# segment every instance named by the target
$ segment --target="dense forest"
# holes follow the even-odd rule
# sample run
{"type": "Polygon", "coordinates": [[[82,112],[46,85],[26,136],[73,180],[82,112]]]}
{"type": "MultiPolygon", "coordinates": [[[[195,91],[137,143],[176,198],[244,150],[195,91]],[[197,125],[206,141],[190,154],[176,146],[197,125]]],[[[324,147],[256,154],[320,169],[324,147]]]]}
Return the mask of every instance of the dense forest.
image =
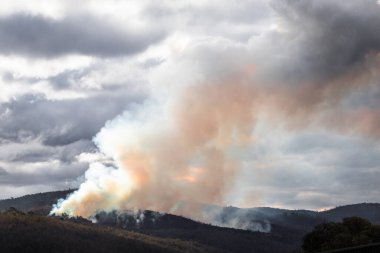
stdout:
{"type": "Polygon", "coordinates": [[[380,243],[380,226],[372,224],[367,220],[359,217],[347,217],[341,222],[329,222],[320,224],[315,227],[312,232],[308,233],[304,238],[302,247],[304,251],[308,253],[321,252],[331,250],[371,244],[376,243],[380,243]]]}

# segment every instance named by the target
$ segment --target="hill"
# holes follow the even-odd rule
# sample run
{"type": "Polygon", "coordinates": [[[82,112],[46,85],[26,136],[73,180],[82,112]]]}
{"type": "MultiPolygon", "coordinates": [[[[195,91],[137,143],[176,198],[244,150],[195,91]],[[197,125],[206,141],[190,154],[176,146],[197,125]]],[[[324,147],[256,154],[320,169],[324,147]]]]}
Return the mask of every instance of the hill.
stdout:
{"type": "MultiPolygon", "coordinates": [[[[121,213],[114,212],[108,213],[100,213],[96,216],[97,224],[102,226],[113,227],[157,237],[187,240],[210,246],[214,248],[228,252],[259,252],[263,253],[288,252],[300,247],[303,236],[309,232],[318,224],[329,221],[341,221],[343,217],[357,216],[367,219],[373,223],[379,224],[380,218],[380,204],[372,204],[364,203],[338,207],[321,212],[305,210],[290,210],[265,207],[253,208],[247,208],[208,206],[204,209],[213,214],[213,225],[201,223],[187,218],[169,214],[162,214],[150,211],[129,212],[121,213]],[[243,228],[237,229],[227,227],[243,228]]],[[[25,212],[32,211],[46,216],[58,199],[67,196],[71,191],[56,192],[35,194],[9,200],[0,200],[0,211],[13,206],[25,212]]]]}
{"type": "Polygon", "coordinates": [[[22,196],[22,197],[0,200],[0,211],[4,211],[12,207],[13,207],[24,212],[32,212],[45,215],[49,214],[52,208],[53,204],[56,204],[58,199],[64,198],[75,190],[66,190],[64,191],[60,191],[40,193],[22,196]]]}
{"type": "MultiPolygon", "coordinates": [[[[140,218],[143,213],[144,219],[140,220],[136,219],[136,212],[132,215],[112,213],[102,213],[97,216],[97,225],[108,227],[114,227],[136,232],[155,237],[186,240],[206,245],[224,252],[260,252],[265,253],[280,252],[289,252],[299,245],[303,232],[298,231],[275,225],[273,227],[271,233],[263,233],[244,230],[213,226],[209,224],[204,224],[187,218],[169,214],[160,214],[156,212],[148,211],[143,211],[139,214],[137,214],[140,218]]],[[[61,196],[70,192],[56,192],[46,194],[42,193],[9,200],[0,201],[0,208],[4,210],[13,206],[23,211],[29,211],[38,210],[40,214],[48,215],[51,205],[55,203],[57,196],[61,196]],[[38,200],[34,206],[32,204],[34,200],[38,200]]]]}
{"type": "Polygon", "coordinates": [[[177,253],[194,252],[203,253],[224,252],[218,249],[218,251],[202,245],[192,242],[170,239],[166,239],[149,236],[124,230],[107,227],[103,227],[87,222],[83,222],[80,218],[78,222],[74,219],[69,220],[22,213],[15,210],[0,214],[0,252],[5,253],[12,253],[45,252],[49,253],[62,252],[68,252],[115,253],[119,252],[128,253],[149,253],[153,252],[162,253],[177,253]]]}
{"type": "Polygon", "coordinates": [[[148,211],[141,211],[137,213],[119,213],[115,212],[109,213],[101,213],[96,216],[97,224],[122,228],[145,234],[166,238],[174,238],[193,241],[219,249],[225,250],[229,252],[258,252],[262,253],[283,252],[290,252],[300,245],[303,232],[275,225],[272,228],[271,233],[256,232],[247,230],[220,227],[202,223],[184,217],[168,214],[160,214],[156,212],[148,211]],[[143,217],[136,220],[136,217],[143,217]]]}
{"type": "Polygon", "coordinates": [[[359,204],[340,206],[333,209],[327,210],[320,213],[321,216],[331,221],[341,221],[344,217],[354,216],[351,214],[355,214],[355,216],[361,217],[366,219],[373,223],[378,224],[380,224],[380,204],[378,203],[361,203],[363,204],[359,204]]]}
{"type": "Polygon", "coordinates": [[[249,208],[223,207],[214,206],[209,207],[214,216],[215,223],[221,226],[226,226],[233,221],[242,224],[246,221],[259,221],[263,223],[268,223],[273,226],[273,224],[306,232],[311,230],[314,226],[323,222],[330,221],[338,222],[347,217],[355,216],[364,218],[375,224],[380,224],[380,203],[359,203],[361,204],[356,204],[341,206],[328,210],[319,212],[307,210],[290,210],[265,207],[249,208]]]}

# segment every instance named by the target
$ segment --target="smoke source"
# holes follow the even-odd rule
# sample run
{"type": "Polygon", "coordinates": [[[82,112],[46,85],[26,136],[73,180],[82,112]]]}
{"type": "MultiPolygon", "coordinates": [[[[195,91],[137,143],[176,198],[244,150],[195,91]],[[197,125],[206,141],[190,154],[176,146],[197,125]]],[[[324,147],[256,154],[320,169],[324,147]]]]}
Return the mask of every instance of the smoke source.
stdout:
{"type": "Polygon", "coordinates": [[[203,220],[201,204],[224,204],[225,197],[233,185],[241,165],[240,157],[254,141],[252,134],[256,122],[263,115],[274,123],[279,122],[286,124],[291,129],[311,126],[328,128],[350,133],[379,136],[380,127],[378,99],[370,106],[364,104],[359,107],[350,106],[355,97],[371,93],[376,97],[380,94],[379,86],[380,13],[377,1],[330,1],[284,0],[272,2],[278,28],[251,39],[246,46],[233,46],[224,40],[199,43],[179,57],[161,65],[157,71],[170,74],[153,80],[161,87],[153,86],[150,98],[132,110],[107,123],[94,140],[100,151],[114,160],[114,166],[108,166],[98,163],[91,164],[79,189],[67,198],[58,202],[51,212],[90,217],[101,211],[123,210],[138,208],[179,214],[203,220]],[[193,62],[199,63],[201,69],[197,69],[193,62]]]}

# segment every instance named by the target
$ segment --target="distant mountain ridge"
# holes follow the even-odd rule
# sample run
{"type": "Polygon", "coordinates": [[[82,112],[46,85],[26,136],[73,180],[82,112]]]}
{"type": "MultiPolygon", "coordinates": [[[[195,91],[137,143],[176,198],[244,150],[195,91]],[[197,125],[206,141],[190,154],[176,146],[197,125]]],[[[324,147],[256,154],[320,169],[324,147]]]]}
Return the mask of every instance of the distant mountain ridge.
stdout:
{"type": "Polygon", "coordinates": [[[311,230],[316,225],[323,222],[330,221],[338,222],[339,221],[346,217],[356,216],[364,218],[375,224],[380,224],[380,203],[361,203],[359,204],[355,204],[336,207],[329,210],[322,211],[300,210],[291,210],[266,207],[244,208],[211,206],[210,209],[216,224],[222,226],[227,225],[232,221],[243,223],[246,221],[252,221],[252,220],[270,223],[272,225],[277,225],[307,232],[311,230]]]}
{"type": "Polygon", "coordinates": [[[380,224],[380,204],[378,203],[363,203],[359,204],[353,204],[349,205],[341,206],[328,210],[320,212],[321,216],[333,221],[338,221],[342,220],[342,218],[350,216],[353,216],[352,214],[356,214],[354,216],[358,216],[364,218],[365,218],[373,223],[378,224],[380,224]]]}
{"type": "MultiPolygon", "coordinates": [[[[317,217],[334,221],[340,221],[342,218],[350,216],[357,216],[365,218],[374,223],[380,223],[380,203],[357,203],[359,204],[354,204],[339,206],[325,211],[299,210],[294,210],[266,207],[241,208],[230,206],[231,207],[210,206],[209,209],[217,209],[220,213],[220,219],[227,219],[227,216],[232,214],[241,216],[250,215],[262,220],[266,219],[270,220],[274,217],[283,215],[288,216],[295,213],[300,215],[304,215],[312,217],[317,217]]],[[[20,197],[0,200],[0,210],[6,210],[11,207],[14,207],[24,212],[33,211],[42,212],[46,214],[51,210],[53,204],[57,203],[58,199],[64,198],[69,194],[75,191],[75,189],[69,189],[67,190],[40,193],[27,195],[20,197]]]]}
{"type": "MultiPolygon", "coordinates": [[[[339,221],[346,217],[357,216],[367,219],[373,223],[380,224],[380,203],[362,203],[338,207],[321,212],[305,210],[290,210],[266,207],[248,208],[209,206],[204,208],[213,214],[213,225],[201,223],[184,217],[168,214],[161,214],[154,211],[124,212],[99,213],[96,217],[98,225],[120,228],[162,238],[182,239],[195,242],[228,252],[257,252],[266,253],[289,252],[299,247],[303,236],[312,230],[315,225],[328,221],[339,221]],[[229,228],[231,224],[237,226],[231,226],[263,231],[268,227],[268,233],[255,232],[229,228]]],[[[74,190],[61,191],[36,194],[0,201],[0,211],[13,207],[25,212],[31,212],[43,215],[47,215],[58,199],[63,198],[74,190]]]]}

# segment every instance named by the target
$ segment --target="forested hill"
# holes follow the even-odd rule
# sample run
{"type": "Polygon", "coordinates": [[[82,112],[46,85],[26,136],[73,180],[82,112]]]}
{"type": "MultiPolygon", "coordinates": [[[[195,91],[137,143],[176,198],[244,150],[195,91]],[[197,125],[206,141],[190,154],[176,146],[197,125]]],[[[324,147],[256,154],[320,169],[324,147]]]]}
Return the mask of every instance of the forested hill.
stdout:
{"type": "MultiPolygon", "coordinates": [[[[341,206],[328,210],[320,212],[305,210],[292,210],[272,208],[268,207],[248,208],[224,207],[214,207],[220,209],[220,213],[221,219],[235,218],[237,216],[250,218],[254,218],[258,220],[276,221],[282,223],[281,220],[294,216],[318,218],[323,220],[340,221],[345,217],[354,216],[358,216],[367,219],[373,223],[377,223],[380,224],[380,203],[361,203],[359,204],[354,204],[341,206]]],[[[58,199],[64,198],[75,190],[63,190],[65,191],[60,191],[40,193],[22,196],[22,197],[0,200],[0,211],[4,211],[11,207],[13,207],[24,212],[32,211],[42,214],[49,214],[53,204],[56,204],[58,199]]]]}
{"type": "MultiPolygon", "coordinates": [[[[208,225],[182,217],[169,214],[160,214],[150,211],[143,211],[137,217],[135,213],[130,216],[126,213],[115,212],[109,213],[101,213],[97,215],[97,225],[123,229],[161,238],[179,239],[193,242],[226,252],[255,252],[266,253],[289,252],[300,247],[303,236],[310,232],[318,224],[328,221],[339,221],[346,217],[357,216],[367,219],[376,224],[380,224],[380,204],[364,203],[337,207],[327,211],[319,212],[304,210],[289,210],[264,207],[260,208],[249,208],[245,209],[233,207],[224,207],[210,206],[215,216],[215,224],[222,226],[228,226],[232,224],[251,224],[268,228],[267,233],[256,232],[208,225]],[[145,219],[137,221],[141,214],[145,219]]],[[[31,211],[35,214],[47,215],[58,199],[66,197],[72,190],[52,192],[29,195],[23,197],[0,201],[0,212],[12,207],[25,212],[31,211]]]]}
{"type": "Polygon", "coordinates": [[[13,207],[21,211],[26,212],[33,211],[31,212],[47,215],[52,208],[53,204],[56,204],[58,199],[64,198],[75,190],[65,190],[63,191],[59,191],[40,193],[22,196],[22,197],[0,200],[0,211],[4,211],[12,207],[13,207]]]}
{"type": "Polygon", "coordinates": [[[352,216],[356,216],[364,218],[376,224],[380,224],[380,204],[378,203],[361,203],[363,204],[359,204],[347,205],[338,207],[328,210],[321,212],[320,215],[325,218],[332,221],[341,221],[343,218],[352,216]]]}
{"type": "Polygon", "coordinates": [[[216,250],[198,243],[173,239],[165,239],[141,234],[119,229],[95,225],[87,222],[83,224],[74,220],[64,220],[57,218],[43,216],[32,214],[26,214],[15,210],[11,210],[0,214],[0,252],[5,253],[33,253],[37,252],[52,253],[71,252],[82,253],[116,253],[120,252],[127,253],[208,253],[225,252],[222,250],[216,250]]]}

